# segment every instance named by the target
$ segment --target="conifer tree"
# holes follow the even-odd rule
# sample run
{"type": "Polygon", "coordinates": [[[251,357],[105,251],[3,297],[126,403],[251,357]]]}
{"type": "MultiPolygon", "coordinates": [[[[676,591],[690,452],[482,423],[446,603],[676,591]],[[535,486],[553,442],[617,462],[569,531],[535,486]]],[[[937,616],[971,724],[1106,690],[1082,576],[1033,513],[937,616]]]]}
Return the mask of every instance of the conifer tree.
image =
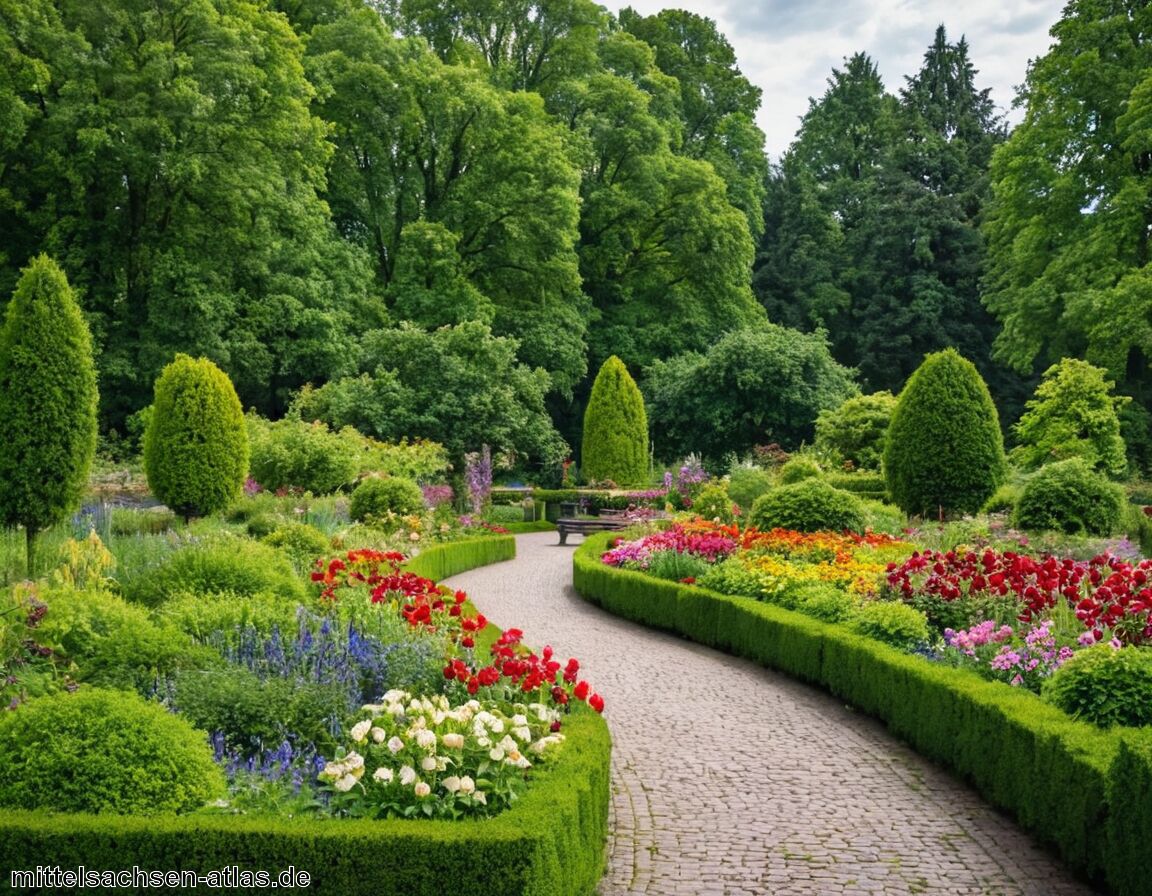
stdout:
{"type": "Polygon", "coordinates": [[[175,360],[164,368],[155,384],[153,409],[144,435],[144,465],[149,485],[156,497],[186,519],[223,509],[239,497],[248,471],[250,448],[241,404],[229,377],[209,360],[178,354],[175,360]]]}
{"type": "Polygon", "coordinates": [[[35,539],[38,532],[60,521],[79,508],[96,448],[98,393],[90,332],[63,271],[50,257],[41,254],[24,269],[8,307],[0,338],[0,417],[5,423],[4,447],[0,452],[0,524],[24,526],[28,575],[36,572],[35,539]]]}
{"type": "Polygon", "coordinates": [[[588,482],[610,480],[620,486],[640,486],[647,483],[649,470],[649,444],[647,419],[642,394],[619,357],[611,356],[603,364],[594,382],[584,419],[581,467],[588,482]]]}
{"type": "Polygon", "coordinates": [[[998,415],[986,385],[973,364],[951,349],[929,355],[909,379],[899,398],[889,426],[883,460],[888,490],[896,504],[911,515],[940,515],[977,512],[1006,477],[1006,464],[998,415]]]}

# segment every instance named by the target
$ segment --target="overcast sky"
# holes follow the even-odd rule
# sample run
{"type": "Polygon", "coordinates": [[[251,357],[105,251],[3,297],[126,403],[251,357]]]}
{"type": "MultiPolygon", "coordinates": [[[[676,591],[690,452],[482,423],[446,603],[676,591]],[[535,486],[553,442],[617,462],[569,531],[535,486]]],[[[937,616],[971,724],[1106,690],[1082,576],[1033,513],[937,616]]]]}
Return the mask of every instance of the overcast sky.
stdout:
{"type": "Polygon", "coordinates": [[[1014,124],[1021,116],[1011,110],[1016,85],[1023,83],[1029,60],[1045,54],[1050,44],[1049,30],[1060,18],[1064,4],[1055,0],[678,0],[632,0],[626,3],[601,1],[614,12],[627,5],[646,15],[668,8],[680,8],[713,19],[736,51],[739,69],[764,92],[758,122],[766,135],[769,154],[776,160],[792,141],[810,99],[824,94],[833,67],[841,68],[844,58],[863,50],[877,63],[886,88],[894,94],[905,84],[904,76],[917,72],[938,25],[944,24],[951,43],[966,35],[979,89],[991,88],[992,99],[1014,124]]]}

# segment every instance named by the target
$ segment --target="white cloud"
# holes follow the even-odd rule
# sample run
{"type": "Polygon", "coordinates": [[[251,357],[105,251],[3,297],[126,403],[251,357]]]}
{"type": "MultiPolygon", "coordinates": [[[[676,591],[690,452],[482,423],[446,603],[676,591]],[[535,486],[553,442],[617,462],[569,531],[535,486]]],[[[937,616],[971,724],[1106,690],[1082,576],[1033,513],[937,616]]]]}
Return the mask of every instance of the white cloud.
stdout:
{"type": "MultiPolygon", "coordinates": [[[[1051,43],[1047,32],[1060,18],[1063,4],[1049,0],[872,0],[861,2],[826,0],[679,0],[635,0],[629,3],[608,3],[614,13],[627,4],[646,16],[673,6],[713,19],[735,49],[740,70],[763,91],[763,105],[757,121],[766,133],[768,152],[776,159],[790,144],[810,98],[820,98],[833,68],[840,67],[845,57],[861,51],[868,53],[878,65],[886,87],[894,93],[904,85],[904,76],[916,73],[938,25],[944,24],[950,41],[966,35],[979,88],[991,88],[993,101],[1006,113],[1011,109],[1016,86],[1024,82],[1028,61],[1044,54],[1051,43]]],[[[1019,120],[1019,114],[1009,114],[1009,121],[1019,120]]]]}

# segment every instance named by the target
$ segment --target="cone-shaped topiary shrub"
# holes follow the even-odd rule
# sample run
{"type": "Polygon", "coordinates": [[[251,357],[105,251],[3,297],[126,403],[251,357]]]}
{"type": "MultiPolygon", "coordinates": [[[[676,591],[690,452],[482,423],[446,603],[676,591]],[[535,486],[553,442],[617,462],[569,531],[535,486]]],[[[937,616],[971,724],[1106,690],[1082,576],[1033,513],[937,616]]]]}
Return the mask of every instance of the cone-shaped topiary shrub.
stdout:
{"type": "Polygon", "coordinates": [[[240,497],[249,465],[249,441],[241,404],[229,377],[210,361],[180,354],[162,371],[156,382],[153,410],[144,434],[144,465],[149,485],[156,497],[185,518],[213,513],[226,507],[240,497]]]}
{"type": "Polygon", "coordinates": [[[647,417],[641,392],[620,359],[613,355],[604,362],[594,382],[584,419],[581,466],[585,479],[590,482],[610,481],[620,486],[634,487],[647,484],[649,476],[649,446],[647,417]]]}
{"type": "Polygon", "coordinates": [[[925,516],[977,512],[1006,477],[1006,464],[998,415],[987,387],[974,365],[951,349],[929,355],[910,377],[893,413],[885,444],[884,469],[888,490],[894,502],[909,514],[925,516]]]}
{"type": "Polygon", "coordinates": [[[225,790],[223,775],[214,762],[206,735],[163,707],[128,692],[84,688],[76,693],[63,693],[36,699],[0,720],[0,806],[73,812],[104,812],[147,815],[196,809],[225,790]]]}
{"type": "Polygon", "coordinates": [[[0,453],[0,526],[24,526],[30,575],[35,573],[34,543],[37,532],[60,521],[79,507],[96,448],[98,396],[90,333],[63,271],[48,256],[40,255],[23,271],[8,308],[0,335],[0,420],[4,420],[4,446],[0,453]]]}

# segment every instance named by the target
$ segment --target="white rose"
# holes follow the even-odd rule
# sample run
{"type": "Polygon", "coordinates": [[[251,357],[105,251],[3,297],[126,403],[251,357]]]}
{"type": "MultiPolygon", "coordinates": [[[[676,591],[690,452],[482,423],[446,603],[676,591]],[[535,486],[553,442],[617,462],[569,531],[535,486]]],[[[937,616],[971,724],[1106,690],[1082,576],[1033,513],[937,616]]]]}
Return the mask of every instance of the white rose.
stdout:
{"type": "Polygon", "coordinates": [[[498,734],[503,733],[505,729],[505,725],[503,720],[498,718],[492,718],[492,719],[488,727],[493,732],[498,734]]]}
{"type": "Polygon", "coordinates": [[[388,705],[387,710],[388,714],[396,718],[402,717],[405,713],[405,706],[401,703],[393,703],[388,705]]]}
{"type": "Polygon", "coordinates": [[[464,794],[471,794],[475,792],[476,788],[474,780],[469,776],[464,776],[460,778],[459,791],[464,794]]]}
{"type": "Polygon", "coordinates": [[[392,769],[387,767],[379,767],[373,774],[373,779],[379,782],[386,783],[391,783],[394,779],[394,773],[392,769]]]}
{"type": "Polygon", "coordinates": [[[549,745],[545,737],[530,744],[527,749],[532,753],[539,755],[545,751],[549,745]]]}
{"type": "Polygon", "coordinates": [[[371,738],[375,743],[379,744],[384,742],[387,736],[387,734],[384,729],[377,727],[372,727],[370,733],[371,738]]]}
{"type": "Polygon", "coordinates": [[[416,737],[417,744],[422,748],[427,749],[431,749],[435,748],[437,741],[437,736],[432,730],[422,729],[417,732],[416,737]]]}
{"type": "Polygon", "coordinates": [[[345,772],[343,764],[335,762],[327,762],[323,770],[319,773],[319,777],[326,778],[332,780],[342,777],[345,772]]]}
{"type": "Polygon", "coordinates": [[[442,780],[441,784],[444,789],[450,793],[457,793],[461,788],[461,779],[456,776],[449,776],[442,780]]]}
{"type": "Polygon", "coordinates": [[[372,727],[372,721],[367,719],[359,722],[352,727],[350,735],[354,742],[360,743],[364,741],[372,727]]]}
{"type": "Polygon", "coordinates": [[[436,770],[438,764],[435,756],[425,756],[421,761],[421,768],[428,773],[436,770]]]}
{"type": "Polygon", "coordinates": [[[358,772],[362,774],[364,765],[364,760],[362,756],[355,752],[351,752],[343,760],[346,768],[350,773],[354,773],[358,772]]]}
{"type": "Polygon", "coordinates": [[[388,740],[387,747],[391,753],[395,755],[404,749],[405,744],[398,736],[394,736],[388,740]]]}
{"type": "Polygon", "coordinates": [[[526,726],[516,727],[512,729],[512,733],[515,737],[524,742],[530,741],[532,737],[531,730],[526,726]]]}
{"type": "Polygon", "coordinates": [[[348,792],[354,787],[357,782],[357,777],[351,774],[347,774],[334,782],[333,787],[340,792],[348,792]]]}
{"type": "Polygon", "coordinates": [[[477,791],[472,795],[474,801],[486,805],[486,794],[481,791],[477,791]]]}
{"type": "Polygon", "coordinates": [[[502,761],[505,757],[505,751],[501,746],[497,745],[490,750],[489,755],[492,761],[502,761]]]}
{"type": "Polygon", "coordinates": [[[480,736],[476,738],[477,745],[483,748],[487,748],[491,745],[491,741],[488,737],[484,736],[480,736]]]}
{"type": "Polygon", "coordinates": [[[511,721],[514,726],[524,726],[528,725],[528,721],[526,717],[522,714],[517,714],[512,717],[511,721]]]}
{"type": "Polygon", "coordinates": [[[406,691],[399,689],[391,689],[382,696],[382,701],[386,703],[392,703],[401,702],[408,699],[409,695],[406,691]]]}
{"type": "Polygon", "coordinates": [[[506,752],[512,752],[518,750],[518,744],[510,736],[506,735],[500,742],[499,745],[506,752]]]}
{"type": "Polygon", "coordinates": [[[431,792],[431,787],[425,782],[421,781],[415,784],[414,791],[415,795],[419,798],[423,798],[429,796],[431,792]]]}
{"type": "Polygon", "coordinates": [[[412,767],[405,765],[401,767],[399,774],[401,784],[405,786],[411,786],[417,779],[417,773],[412,767]]]}
{"type": "Polygon", "coordinates": [[[451,749],[463,749],[465,742],[464,735],[457,733],[449,733],[442,736],[441,741],[444,747],[451,749]]]}

